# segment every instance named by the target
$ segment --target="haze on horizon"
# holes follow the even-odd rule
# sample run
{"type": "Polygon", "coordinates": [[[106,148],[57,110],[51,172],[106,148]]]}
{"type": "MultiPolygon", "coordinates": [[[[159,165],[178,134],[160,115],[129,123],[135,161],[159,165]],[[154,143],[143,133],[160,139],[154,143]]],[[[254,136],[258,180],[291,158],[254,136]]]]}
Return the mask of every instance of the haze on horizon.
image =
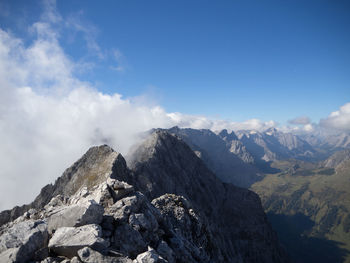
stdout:
{"type": "Polygon", "coordinates": [[[226,128],[230,130],[249,129],[263,130],[273,126],[285,131],[299,131],[312,132],[321,128],[345,132],[350,132],[350,33],[350,5],[345,1],[330,2],[322,1],[292,2],[275,1],[246,3],[242,1],[217,3],[206,1],[181,1],[174,3],[157,1],[132,3],[121,1],[99,3],[80,1],[32,1],[1,1],[0,7],[0,134],[2,141],[0,152],[1,167],[0,210],[19,204],[30,202],[45,184],[51,182],[92,145],[107,143],[126,154],[130,146],[138,140],[140,133],[156,127],[168,128],[174,126],[219,130],[226,128]]]}

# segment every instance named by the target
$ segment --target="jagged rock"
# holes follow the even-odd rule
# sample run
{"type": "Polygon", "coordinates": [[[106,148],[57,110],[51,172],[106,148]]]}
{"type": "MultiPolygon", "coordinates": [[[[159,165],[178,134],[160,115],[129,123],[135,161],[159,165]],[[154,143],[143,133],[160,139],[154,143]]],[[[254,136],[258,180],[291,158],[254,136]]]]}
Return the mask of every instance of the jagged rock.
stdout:
{"type": "Polygon", "coordinates": [[[131,214],[129,218],[129,223],[134,229],[138,231],[142,230],[143,231],[147,230],[150,231],[150,230],[155,231],[158,229],[158,224],[156,219],[154,215],[148,211],[145,211],[145,213],[139,213],[131,214]]]}
{"type": "Polygon", "coordinates": [[[104,251],[109,245],[107,241],[101,238],[102,236],[102,230],[100,226],[91,224],[79,227],[63,227],[56,230],[56,231],[50,240],[48,246],[50,250],[58,255],[65,256],[70,258],[76,256],[79,249],[86,247],[90,247],[96,250],[100,251],[104,251]]]}
{"type": "MultiPolygon", "coordinates": [[[[212,244],[210,244],[212,237],[208,226],[203,222],[202,222],[189,203],[184,197],[171,194],[166,194],[152,201],[156,208],[160,210],[163,216],[165,228],[168,232],[167,235],[170,241],[170,245],[175,253],[176,261],[185,262],[210,262],[210,256],[204,251],[212,244]]],[[[162,245],[160,244],[161,248],[166,249],[166,243],[162,245]]],[[[167,251],[167,255],[172,252],[167,251]]]]}
{"type": "Polygon", "coordinates": [[[133,258],[134,257],[138,254],[146,250],[147,250],[147,245],[143,239],[140,233],[127,224],[123,224],[125,225],[118,226],[115,231],[114,236],[114,241],[115,239],[113,246],[115,247],[123,253],[127,255],[129,255],[133,258]]]}
{"type": "Polygon", "coordinates": [[[139,211],[141,207],[144,203],[146,199],[143,194],[137,192],[135,194],[117,201],[116,203],[109,208],[107,212],[112,215],[113,215],[117,222],[119,223],[123,223],[127,222],[130,214],[139,211]]]}
{"type": "Polygon", "coordinates": [[[0,226],[17,218],[22,215],[31,208],[40,209],[49,203],[52,198],[58,195],[61,195],[63,200],[75,194],[80,189],[84,187],[89,191],[103,183],[109,178],[115,179],[118,177],[119,180],[124,181],[129,177],[129,171],[122,155],[116,152],[110,147],[106,145],[102,145],[100,146],[92,147],[77,161],[63,173],[63,175],[56,180],[54,185],[50,184],[43,187],[40,193],[30,205],[25,205],[20,207],[16,207],[11,210],[5,210],[0,213],[0,226]]]}
{"type": "Polygon", "coordinates": [[[163,259],[154,249],[150,248],[149,247],[148,251],[147,251],[143,253],[138,255],[135,261],[137,262],[135,263],[167,263],[168,261],[163,259]]]}
{"type": "Polygon", "coordinates": [[[85,201],[75,205],[65,206],[61,207],[54,212],[48,219],[48,229],[50,233],[55,230],[61,227],[72,227],[85,225],[90,224],[100,224],[103,218],[104,208],[100,205],[93,201],[85,201]]]}
{"type": "Polygon", "coordinates": [[[159,254],[160,255],[170,263],[175,263],[175,259],[174,252],[168,245],[165,241],[162,240],[159,244],[157,248],[157,251],[159,254]]]}
{"type": "Polygon", "coordinates": [[[0,256],[1,262],[24,262],[28,261],[32,259],[39,259],[35,252],[41,249],[47,245],[48,239],[47,224],[42,221],[33,221],[29,220],[14,225],[10,228],[5,231],[0,237],[0,256]]]}
{"type": "Polygon", "coordinates": [[[78,253],[80,260],[85,263],[132,263],[132,259],[125,257],[116,257],[106,256],[88,247],[79,250],[78,253]]]}
{"type": "Polygon", "coordinates": [[[134,192],[134,187],[130,185],[125,182],[116,180],[111,178],[108,178],[107,180],[107,184],[114,190],[113,192],[113,196],[115,200],[118,200],[131,193],[134,192]]]}

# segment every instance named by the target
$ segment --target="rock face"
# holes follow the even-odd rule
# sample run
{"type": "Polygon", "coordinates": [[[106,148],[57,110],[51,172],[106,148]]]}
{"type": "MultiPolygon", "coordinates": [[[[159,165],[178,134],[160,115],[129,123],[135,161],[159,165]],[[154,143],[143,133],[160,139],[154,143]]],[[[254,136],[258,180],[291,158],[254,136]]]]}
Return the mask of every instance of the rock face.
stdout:
{"type": "Polygon", "coordinates": [[[215,176],[183,141],[163,130],[157,130],[138,148],[130,159],[129,164],[133,174],[129,182],[151,199],[169,193],[183,196],[192,203],[194,209],[201,212],[200,217],[205,221],[210,222],[210,228],[208,232],[211,241],[209,257],[218,261],[233,262],[240,262],[240,260],[247,262],[271,262],[273,257],[275,261],[287,261],[283,251],[279,248],[277,238],[267,221],[266,217],[261,206],[259,197],[251,191],[223,183],[215,176]],[[255,248],[253,253],[248,252],[252,246],[255,248]]]}
{"type": "Polygon", "coordinates": [[[253,183],[261,179],[260,173],[258,169],[252,165],[252,158],[240,142],[236,145],[237,141],[235,139],[237,138],[234,133],[228,134],[223,138],[209,130],[183,129],[176,127],[164,131],[177,136],[181,138],[192,150],[196,152],[198,157],[200,157],[210,170],[216,174],[222,181],[242,187],[248,187],[253,183]]]}
{"type": "Polygon", "coordinates": [[[229,134],[226,129],[224,129],[217,135],[220,137],[225,141],[227,146],[228,146],[230,152],[231,152],[240,158],[243,162],[253,164],[254,162],[254,158],[248,151],[244,145],[238,138],[233,131],[229,134]]]}
{"type": "MultiPolygon", "coordinates": [[[[79,160],[66,170],[62,176],[56,180],[55,184],[46,186],[32,204],[21,207],[25,212],[13,221],[10,216],[0,228],[0,262],[126,262],[130,263],[171,262],[288,262],[288,258],[280,247],[275,234],[271,228],[262,209],[259,198],[253,192],[223,183],[212,173],[189,147],[180,139],[164,131],[157,131],[138,147],[131,161],[129,170],[123,157],[107,146],[93,147],[79,160]]],[[[11,210],[2,215],[15,215],[11,210]]]]}
{"type": "Polygon", "coordinates": [[[293,158],[304,160],[315,158],[317,154],[314,148],[308,143],[299,137],[293,134],[280,132],[274,128],[270,128],[263,132],[253,131],[237,131],[236,133],[238,138],[243,144],[246,148],[249,153],[253,156],[256,163],[267,162],[284,159],[293,158]]]}
{"type": "Polygon", "coordinates": [[[326,160],[323,162],[323,166],[329,168],[336,168],[340,166],[344,163],[350,160],[350,149],[346,149],[346,150],[336,152],[326,160]]]}

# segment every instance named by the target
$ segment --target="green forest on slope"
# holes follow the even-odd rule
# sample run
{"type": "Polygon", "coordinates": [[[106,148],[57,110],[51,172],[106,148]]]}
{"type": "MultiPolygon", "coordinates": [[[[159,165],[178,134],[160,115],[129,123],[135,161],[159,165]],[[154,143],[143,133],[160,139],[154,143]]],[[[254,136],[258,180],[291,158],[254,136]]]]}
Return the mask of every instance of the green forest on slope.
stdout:
{"type": "Polygon", "coordinates": [[[271,166],[281,171],[275,174],[267,174],[263,180],[252,185],[251,189],[259,194],[268,217],[273,227],[278,233],[281,242],[287,250],[294,262],[350,262],[350,160],[344,161],[332,168],[323,165],[295,160],[274,161],[271,166]]]}

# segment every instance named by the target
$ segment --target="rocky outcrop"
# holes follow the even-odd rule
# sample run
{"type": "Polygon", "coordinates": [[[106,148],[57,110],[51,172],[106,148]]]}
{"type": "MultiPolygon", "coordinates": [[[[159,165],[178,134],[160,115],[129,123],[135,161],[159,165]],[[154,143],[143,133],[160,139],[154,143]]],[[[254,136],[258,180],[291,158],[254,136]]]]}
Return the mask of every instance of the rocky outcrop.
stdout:
{"type": "Polygon", "coordinates": [[[124,159],[121,154],[117,153],[110,147],[106,145],[101,145],[103,146],[92,147],[76,162],[64,172],[62,176],[58,178],[54,184],[49,184],[42,188],[41,192],[31,204],[13,208],[12,210],[5,210],[0,213],[0,226],[17,218],[27,211],[32,208],[39,209],[46,205],[52,198],[58,195],[65,196],[70,196],[83,187],[89,189],[104,182],[109,178],[113,178],[116,173],[121,178],[127,177],[122,175],[128,173],[127,167],[124,159]]]}
{"type": "Polygon", "coordinates": [[[47,245],[49,234],[48,236],[47,225],[44,221],[36,221],[29,220],[15,224],[14,224],[5,230],[0,237],[0,262],[26,262],[32,259],[40,259],[41,254],[47,245]]]}
{"type": "Polygon", "coordinates": [[[223,183],[211,172],[188,146],[178,138],[163,131],[157,131],[137,149],[129,170],[122,156],[107,146],[93,147],[52,185],[46,186],[27,211],[15,220],[8,222],[0,227],[0,259],[5,262],[37,261],[46,262],[171,262],[289,262],[279,245],[276,236],[270,227],[262,210],[259,198],[253,192],[223,183]]]}

